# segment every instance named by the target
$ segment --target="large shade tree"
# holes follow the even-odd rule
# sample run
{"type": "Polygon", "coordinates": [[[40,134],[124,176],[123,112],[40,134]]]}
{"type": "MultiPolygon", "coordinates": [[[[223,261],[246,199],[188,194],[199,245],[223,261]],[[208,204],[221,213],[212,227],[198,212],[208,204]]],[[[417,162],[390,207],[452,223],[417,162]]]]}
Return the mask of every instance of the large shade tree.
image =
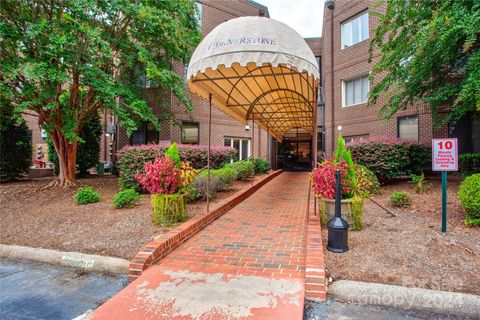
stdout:
{"type": "Polygon", "coordinates": [[[38,114],[39,125],[46,130],[53,143],[59,158],[59,174],[56,184],[64,187],[75,183],[77,145],[83,142],[79,134],[87,118],[101,109],[107,109],[119,118],[119,123],[131,134],[140,120],[152,122],[158,129],[159,121],[142,97],[137,75],[145,73],[148,79],[157,86],[166,90],[171,89],[188,110],[192,108],[186,92],[183,79],[172,70],[172,60],[186,61],[200,39],[195,3],[191,0],[159,1],[137,0],[65,0],[61,1],[23,0],[6,0],[0,7],[0,35],[1,39],[0,64],[0,93],[14,105],[17,114],[30,109],[38,114]]]}
{"type": "Polygon", "coordinates": [[[370,103],[375,103],[382,97],[386,98],[386,103],[381,107],[381,112],[386,118],[390,118],[398,111],[417,102],[427,103],[437,124],[441,125],[450,120],[454,120],[480,109],[480,0],[424,0],[420,1],[402,0],[384,1],[376,2],[380,8],[372,8],[371,13],[379,17],[379,24],[372,39],[370,49],[372,59],[378,54],[378,60],[372,70],[371,78],[373,85],[370,91],[370,103]]]}

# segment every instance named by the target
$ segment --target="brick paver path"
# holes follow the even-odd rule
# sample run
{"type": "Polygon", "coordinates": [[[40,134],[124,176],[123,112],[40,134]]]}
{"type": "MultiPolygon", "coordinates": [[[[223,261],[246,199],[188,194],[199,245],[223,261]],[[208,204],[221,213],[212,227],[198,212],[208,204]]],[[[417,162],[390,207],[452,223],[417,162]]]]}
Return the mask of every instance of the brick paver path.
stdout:
{"type": "Polygon", "coordinates": [[[250,197],[196,235],[159,263],[163,265],[185,267],[196,264],[201,268],[214,268],[237,271],[243,273],[271,276],[304,277],[305,261],[305,235],[306,231],[305,222],[306,217],[305,212],[308,177],[305,173],[290,173],[286,172],[274,179],[250,197]]]}
{"type": "Polygon", "coordinates": [[[144,272],[141,277],[93,313],[92,319],[230,319],[301,319],[303,314],[305,264],[308,179],[308,173],[282,173],[260,189],[249,198],[219,218],[155,265],[144,272]]]}

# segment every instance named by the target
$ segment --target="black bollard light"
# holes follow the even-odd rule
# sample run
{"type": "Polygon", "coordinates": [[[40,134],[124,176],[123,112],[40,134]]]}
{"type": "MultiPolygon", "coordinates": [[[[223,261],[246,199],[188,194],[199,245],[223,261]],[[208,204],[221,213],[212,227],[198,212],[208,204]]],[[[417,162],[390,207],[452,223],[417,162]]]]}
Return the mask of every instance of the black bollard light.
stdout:
{"type": "Polygon", "coordinates": [[[336,191],[335,212],[335,216],[328,223],[328,241],[327,250],[337,253],[342,253],[348,251],[348,231],[349,225],[347,221],[341,217],[341,183],[340,170],[336,170],[336,191]]]}

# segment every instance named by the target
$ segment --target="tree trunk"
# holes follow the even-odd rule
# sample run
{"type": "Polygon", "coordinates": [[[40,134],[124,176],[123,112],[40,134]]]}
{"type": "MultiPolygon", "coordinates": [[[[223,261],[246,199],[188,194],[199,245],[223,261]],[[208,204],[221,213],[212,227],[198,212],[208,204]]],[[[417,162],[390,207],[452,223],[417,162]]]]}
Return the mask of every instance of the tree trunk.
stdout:
{"type": "Polygon", "coordinates": [[[71,143],[60,130],[54,129],[53,133],[51,134],[51,138],[58,156],[59,166],[59,174],[55,181],[51,184],[54,186],[67,187],[76,186],[76,159],[77,147],[78,143],[76,140],[71,143]]]}

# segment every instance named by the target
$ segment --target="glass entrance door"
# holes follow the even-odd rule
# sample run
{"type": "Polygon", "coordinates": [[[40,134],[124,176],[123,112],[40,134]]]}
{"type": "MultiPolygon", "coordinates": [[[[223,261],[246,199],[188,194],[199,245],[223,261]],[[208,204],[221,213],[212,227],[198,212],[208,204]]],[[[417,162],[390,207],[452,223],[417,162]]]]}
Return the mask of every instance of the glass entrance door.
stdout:
{"type": "Polygon", "coordinates": [[[277,153],[278,161],[279,168],[286,170],[293,171],[306,171],[311,169],[311,141],[297,141],[287,140],[280,143],[278,143],[277,153]]]}

